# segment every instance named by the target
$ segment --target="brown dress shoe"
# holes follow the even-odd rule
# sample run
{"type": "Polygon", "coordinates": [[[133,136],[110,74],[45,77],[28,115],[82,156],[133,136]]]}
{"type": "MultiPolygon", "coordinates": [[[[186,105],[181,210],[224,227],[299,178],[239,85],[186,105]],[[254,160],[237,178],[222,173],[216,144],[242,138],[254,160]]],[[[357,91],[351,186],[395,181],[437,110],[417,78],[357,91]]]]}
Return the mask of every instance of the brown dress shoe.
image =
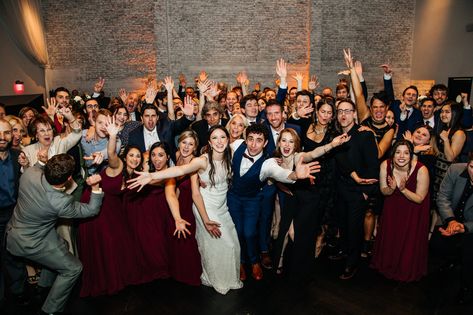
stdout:
{"type": "Polygon", "coordinates": [[[272,269],[272,261],[270,256],[269,253],[265,252],[267,253],[261,253],[261,265],[266,269],[272,269]]]}
{"type": "Polygon", "coordinates": [[[263,276],[263,272],[259,263],[256,263],[252,265],[252,274],[253,278],[257,281],[262,280],[263,276]]]}
{"type": "Polygon", "coordinates": [[[243,264],[240,264],[240,279],[241,281],[245,281],[246,279],[247,278],[245,269],[243,264]]]}

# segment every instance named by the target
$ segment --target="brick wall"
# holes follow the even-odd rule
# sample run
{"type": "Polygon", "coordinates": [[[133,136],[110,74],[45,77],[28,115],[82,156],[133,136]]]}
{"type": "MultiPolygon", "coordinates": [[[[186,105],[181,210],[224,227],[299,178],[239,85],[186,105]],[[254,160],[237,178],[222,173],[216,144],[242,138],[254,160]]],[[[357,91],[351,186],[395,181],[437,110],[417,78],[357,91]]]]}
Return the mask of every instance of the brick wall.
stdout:
{"type": "Polygon", "coordinates": [[[364,64],[366,80],[371,91],[379,89],[382,83],[380,70],[376,67],[389,59],[393,65],[396,74],[395,85],[399,89],[409,83],[410,77],[415,11],[415,0],[342,1],[276,0],[233,1],[229,0],[204,1],[164,0],[102,0],[90,1],[42,0],[42,6],[52,69],[52,86],[62,85],[90,90],[94,80],[99,76],[107,77],[106,91],[115,94],[119,87],[130,89],[140,88],[147,76],[156,74],[159,78],[171,74],[177,82],[177,75],[182,72],[191,80],[201,69],[205,69],[213,79],[227,81],[230,85],[235,84],[235,73],[244,70],[248,72],[252,85],[258,81],[264,85],[273,86],[275,77],[274,69],[276,59],[283,57],[290,62],[290,74],[300,71],[308,77],[309,72],[318,74],[323,85],[335,86],[337,79],[336,73],[344,67],[342,48],[351,47],[355,57],[360,59],[364,64]]]}

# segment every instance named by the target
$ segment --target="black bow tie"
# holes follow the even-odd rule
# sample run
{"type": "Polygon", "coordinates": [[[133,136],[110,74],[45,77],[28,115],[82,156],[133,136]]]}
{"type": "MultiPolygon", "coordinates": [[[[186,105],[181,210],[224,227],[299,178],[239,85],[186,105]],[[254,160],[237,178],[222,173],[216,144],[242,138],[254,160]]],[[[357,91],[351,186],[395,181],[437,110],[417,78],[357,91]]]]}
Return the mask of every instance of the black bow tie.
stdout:
{"type": "Polygon", "coordinates": [[[253,163],[254,163],[254,158],[245,153],[243,153],[243,157],[248,159],[249,160],[253,163]]]}

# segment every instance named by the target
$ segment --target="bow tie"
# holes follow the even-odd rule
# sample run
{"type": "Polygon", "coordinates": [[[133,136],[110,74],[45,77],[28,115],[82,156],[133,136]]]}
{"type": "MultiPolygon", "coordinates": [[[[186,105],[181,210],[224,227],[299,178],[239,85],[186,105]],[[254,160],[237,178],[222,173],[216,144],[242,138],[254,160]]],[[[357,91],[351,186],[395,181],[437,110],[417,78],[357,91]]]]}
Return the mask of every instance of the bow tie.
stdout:
{"type": "Polygon", "coordinates": [[[249,160],[253,163],[254,163],[254,158],[249,156],[248,154],[244,153],[243,152],[243,157],[249,160]]]}

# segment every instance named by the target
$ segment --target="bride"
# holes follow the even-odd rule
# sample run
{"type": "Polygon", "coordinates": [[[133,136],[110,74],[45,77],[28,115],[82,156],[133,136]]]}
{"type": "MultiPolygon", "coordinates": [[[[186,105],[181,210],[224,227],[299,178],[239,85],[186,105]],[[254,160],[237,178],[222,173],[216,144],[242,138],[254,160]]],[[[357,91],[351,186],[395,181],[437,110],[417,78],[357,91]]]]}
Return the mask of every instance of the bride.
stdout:
{"type": "Polygon", "coordinates": [[[141,172],[136,172],[139,176],[129,181],[130,188],[141,187],[153,181],[191,174],[193,206],[195,216],[200,216],[201,220],[196,220],[196,237],[201,257],[203,270],[201,280],[203,284],[212,287],[221,294],[225,294],[231,289],[240,289],[243,285],[239,278],[240,256],[240,247],[235,227],[228,210],[226,202],[226,196],[231,175],[231,150],[228,145],[229,139],[228,131],[220,126],[214,126],[209,131],[209,152],[197,158],[192,159],[190,163],[153,173],[141,172]],[[205,183],[201,187],[200,182],[205,183]]]}

